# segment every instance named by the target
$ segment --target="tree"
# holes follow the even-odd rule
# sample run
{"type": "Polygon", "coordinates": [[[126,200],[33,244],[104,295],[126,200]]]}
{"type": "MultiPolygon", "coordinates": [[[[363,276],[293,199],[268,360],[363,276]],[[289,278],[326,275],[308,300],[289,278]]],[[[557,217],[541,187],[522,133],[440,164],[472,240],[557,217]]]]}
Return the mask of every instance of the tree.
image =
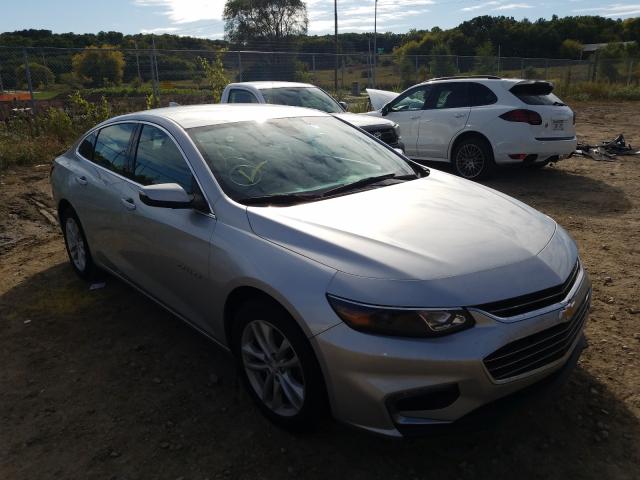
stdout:
{"type": "Polygon", "coordinates": [[[488,75],[496,73],[496,58],[494,55],[494,49],[493,45],[489,40],[478,47],[476,51],[476,55],[478,56],[475,69],[478,74],[488,75]]]}
{"type": "Polygon", "coordinates": [[[430,63],[433,76],[438,77],[444,77],[454,75],[456,72],[456,67],[448,47],[443,44],[438,44],[433,48],[432,53],[433,57],[430,63]]]}
{"type": "Polygon", "coordinates": [[[109,45],[104,45],[101,47],[89,46],[82,52],[73,56],[72,61],[73,71],[76,76],[92,87],[101,87],[110,84],[120,84],[122,80],[125,66],[124,55],[109,45]]]}
{"type": "MultiPolygon", "coordinates": [[[[41,85],[45,87],[55,82],[55,78],[53,72],[46,66],[33,62],[29,62],[29,68],[32,84],[34,88],[39,88],[41,85]]],[[[27,83],[25,67],[23,63],[16,68],[17,84],[21,87],[26,87],[27,83]]]]}
{"type": "Polygon", "coordinates": [[[561,57],[569,59],[580,59],[583,49],[583,45],[578,41],[570,39],[566,39],[561,44],[559,52],[561,57]]]}
{"type": "Polygon", "coordinates": [[[222,49],[216,53],[215,59],[211,62],[205,58],[199,56],[197,59],[203,71],[207,84],[210,86],[215,104],[220,102],[222,93],[229,80],[225,72],[223,61],[223,56],[226,50],[222,49]]]}
{"type": "Polygon", "coordinates": [[[225,34],[229,41],[236,43],[244,43],[257,40],[267,40],[276,45],[288,37],[306,35],[308,26],[306,4],[301,0],[227,0],[224,11],[223,18],[225,22],[225,34]]]}

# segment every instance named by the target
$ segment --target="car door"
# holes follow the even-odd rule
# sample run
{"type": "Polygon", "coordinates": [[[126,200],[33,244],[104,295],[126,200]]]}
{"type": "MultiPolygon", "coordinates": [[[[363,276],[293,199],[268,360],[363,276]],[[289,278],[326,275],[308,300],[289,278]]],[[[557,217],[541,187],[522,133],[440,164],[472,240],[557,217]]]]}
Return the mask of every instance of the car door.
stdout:
{"type": "Polygon", "coordinates": [[[449,145],[456,134],[465,128],[471,110],[469,96],[468,82],[445,82],[435,84],[431,93],[425,104],[424,111],[420,121],[417,145],[417,157],[432,160],[447,160],[449,145]]]}
{"type": "Polygon", "coordinates": [[[417,146],[420,122],[424,113],[425,100],[429,97],[430,85],[420,85],[407,91],[396,98],[383,108],[383,112],[386,118],[399,124],[406,155],[410,157],[415,157],[418,155],[417,146]]]}
{"type": "Polygon", "coordinates": [[[76,153],[79,158],[74,177],[74,189],[72,201],[84,227],[85,233],[95,259],[109,268],[117,269],[121,262],[120,253],[122,224],[124,209],[121,199],[123,190],[126,186],[126,181],[123,177],[129,169],[131,154],[131,140],[137,125],[133,123],[116,123],[93,132],[83,139],[76,153]]]}
{"type": "Polygon", "coordinates": [[[217,221],[210,210],[194,175],[177,143],[168,132],[157,126],[145,123],[140,128],[135,143],[132,168],[127,191],[121,200],[129,204],[122,253],[124,261],[123,274],[141,288],[165,305],[205,330],[210,331],[207,320],[210,313],[209,268],[210,241],[217,221]],[[174,209],[149,206],[139,200],[142,186],[176,182],[189,193],[202,199],[203,208],[174,209]]]}

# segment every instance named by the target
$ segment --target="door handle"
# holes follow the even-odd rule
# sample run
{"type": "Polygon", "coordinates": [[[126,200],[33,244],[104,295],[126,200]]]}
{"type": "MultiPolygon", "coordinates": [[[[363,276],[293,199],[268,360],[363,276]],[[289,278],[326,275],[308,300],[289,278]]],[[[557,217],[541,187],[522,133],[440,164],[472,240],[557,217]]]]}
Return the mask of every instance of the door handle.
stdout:
{"type": "Polygon", "coordinates": [[[121,201],[124,206],[129,210],[135,210],[136,208],[136,204],[135,204],[133,199],[129,198],[121,198],[121,201]]]}
{"type": "Polygon", "coordinates": [[[462,118],[466,116],[468,114],[464,113],[457,113],[459,114],[455,114],[455,118],[462,118]]]}
{"type": "Polygon", "coordinates": [[[412,120],[415,120],[420,119],[420,116],[414,116],[409,118],[412,120]]]}
{"type": "Polygon", "coordinates": [[[77,182],[78,183],[83,186],[88,184],[88,181],[85,176],[77,176],[75,177],[77,182]]]}

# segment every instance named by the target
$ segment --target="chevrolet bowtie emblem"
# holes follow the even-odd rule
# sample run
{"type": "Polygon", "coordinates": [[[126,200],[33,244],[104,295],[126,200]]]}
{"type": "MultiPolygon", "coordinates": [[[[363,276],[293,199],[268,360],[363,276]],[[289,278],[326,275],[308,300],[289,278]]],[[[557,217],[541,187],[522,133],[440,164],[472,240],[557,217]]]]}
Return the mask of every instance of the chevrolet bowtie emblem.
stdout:
{"type": "Polygon", "coordinates": [[[573,317],[576,311],[576,304],[575,300],[573,300],[562,309],[559,314],[559,318],[562,322],[571,320],[573,317]]]}

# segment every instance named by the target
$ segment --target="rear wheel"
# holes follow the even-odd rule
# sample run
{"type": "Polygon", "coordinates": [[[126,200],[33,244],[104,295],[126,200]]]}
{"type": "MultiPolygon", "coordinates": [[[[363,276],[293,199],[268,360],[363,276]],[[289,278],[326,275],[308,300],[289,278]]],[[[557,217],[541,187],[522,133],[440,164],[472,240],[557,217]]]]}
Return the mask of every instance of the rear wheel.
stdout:
{"type": "Polygon", "coordinates": [[[86,280],[90,279],[96,271],[88,244],[80,222],[75,211],[69,207],[62,212],[60,219],[66,248],[70,262],[75,272],[82,278],[86,280]]]}
{"type": "Polygon", "coordinates": [[[485,178],[492,170],[494,166],[494,161],[491,147],[486,140],[478,136],[472,136],[465,138],[456,145],[452,153],[452,165],[457,175],[470,180],[475,180],[485,178]]]}
{"type": "Polygon", "coordinates": [[[250,395],[267,417],[278,425],[292,431],[302,431],[311,429],[326,410],[324,383],[319,366],[312,349],[303,333],[292,318],[282,308],[267,300],[260,299],[249,301],[236,311],[234,320],[233,349],[236,354],[242,377],[250,395]]]}

